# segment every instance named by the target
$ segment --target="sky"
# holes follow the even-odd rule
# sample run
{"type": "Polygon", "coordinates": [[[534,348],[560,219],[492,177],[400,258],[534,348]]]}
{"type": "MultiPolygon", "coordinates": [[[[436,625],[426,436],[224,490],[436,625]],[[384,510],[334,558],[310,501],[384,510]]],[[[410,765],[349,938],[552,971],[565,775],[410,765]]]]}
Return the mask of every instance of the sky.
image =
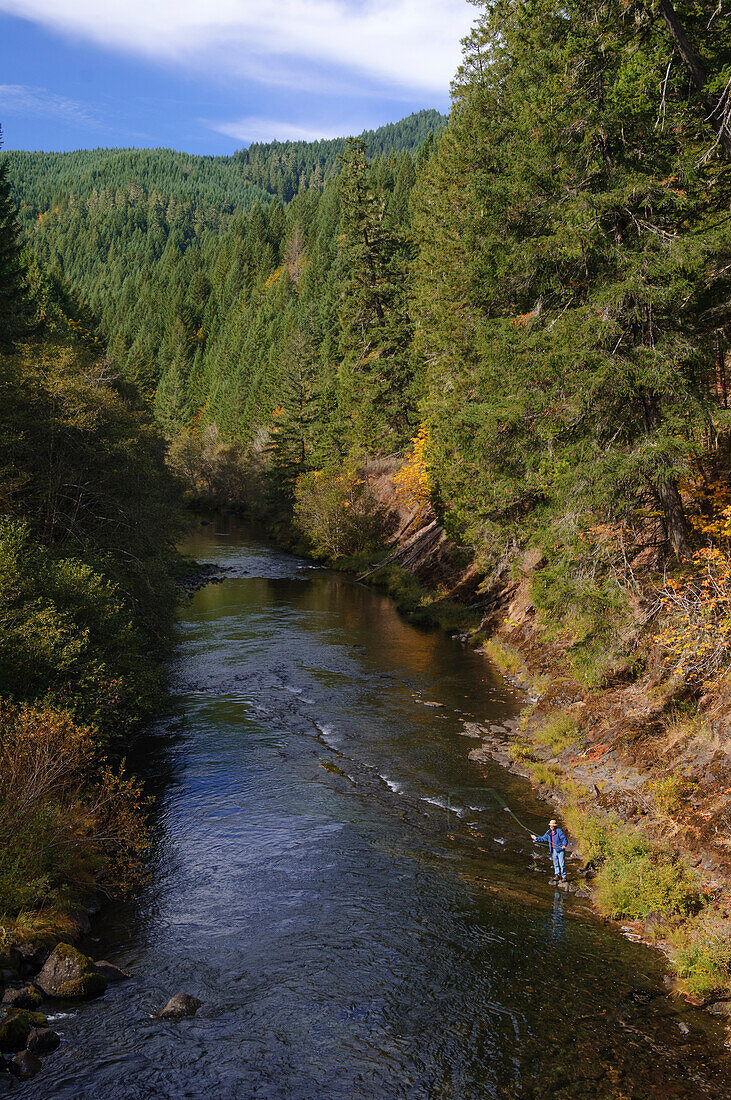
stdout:
{"type": "Polygon", "coordinates": [[[0,0],[0,121],[5,149],[63,150],[104,146],[165,146],[200,154],[228,153],[253,141],[326,138],[357,133],[401,118],[424,107],[449,108],[449,85],[460,61],[460,43],[476,15],[468,0],[89,0],[0,0]]]}

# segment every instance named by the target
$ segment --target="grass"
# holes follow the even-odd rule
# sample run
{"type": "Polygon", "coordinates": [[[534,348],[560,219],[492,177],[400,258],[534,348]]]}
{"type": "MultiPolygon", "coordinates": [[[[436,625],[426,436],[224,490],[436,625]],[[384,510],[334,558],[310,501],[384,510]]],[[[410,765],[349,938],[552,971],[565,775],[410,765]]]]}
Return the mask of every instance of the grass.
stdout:
{"type": "Polygon", "coordinates": [[[686,917],[700,911],[703,900],[697,876],[690,866],[667,845],[653,840],[638,828],[625,824],[613,815],[598,813],[573,798],[564,809],[564,818],[570,831],[576,838],[585,860],[593,862],[598,869],[595,885],[597,906],[604,915],[615,918],[644,919],[652,912],[667,918],[677,916],[686,917]]]}
{"type": "Polygon", "coordinates": [[[731,940],[728,927],[714,927],[715,915],[710,912],[700,916],[697,920],[688,922],[670,933],[669,939],[673,949],[671,960],[683,989],[687,992],[704,999],[715,993],[727,993],[731,988],[731,940]]]}
{"type": "Polygon", "coordinates": [[[546,786],[550,788],[560,787],[563,774],[560,768],[554,764],[537,761],[526,760],[525,763],[534,784],[538,786],[546,786]]]}
{"type": "Polygon", "coordinates": [[[665,813],[670,814],[680,809],[683,804],[696,788],[698,784],[677,773],[671,773],[663,778],[647,783],[649,788],[659,809],[665,813]]]}
{"type": "Polygon", "coordinates": [[[486,640],[483,649],[497,667],[505,674],[511,675],[523,678],[527,676],[527,670],[520,651],[509,643],[495,636],[486,640]]]}
{"type": "Polygon", "coordinates": [[[534,741],[547,747],[556,755],[561,755],[580,739],[580,729],[577,719],[571,714],[565,711],[557,710],[548,715],[531,730],[531,736],[534,741]]]}

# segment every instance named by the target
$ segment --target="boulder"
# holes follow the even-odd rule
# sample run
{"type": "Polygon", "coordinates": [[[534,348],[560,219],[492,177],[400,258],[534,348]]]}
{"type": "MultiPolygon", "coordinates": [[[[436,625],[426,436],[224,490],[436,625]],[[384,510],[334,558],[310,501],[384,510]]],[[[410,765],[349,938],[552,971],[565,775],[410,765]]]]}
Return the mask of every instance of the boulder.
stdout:
{"type": "Polygon", "coordinates": [[[8,947],[0,952],[0,980],[6,982],[17,978],[21,968],[22,958],[16,947],[8,947]]]}
{"type": "Polygon", "coordinates": [[[26,976],[36,974],[43,966],[51,952],[50,946],[40,946],[29,943],[19,945],[17,949],[21,959],[20,973],[26,976]]]}
{"type": "Polygon", "coordinates": [[[158,1014],[158,1018],[180,1018],[188,1016],[194,1016],[203,1003],[200,1000],[193,996],[183,993],[178,993],[172,997],[158,1014]]]}
{"type": "Polygon", "coordinates": [[[107,986],[107,978],[96,970],[92,961],[76,949],[65,943],[60,943],[54,949],[37,977],[37,983],[46,995],[54,997],[75,999],[93,997],[103,993],[107,986]]]}
{"type": "Polygon", "coordinates": [[[42,1000],[42,994],[30,984],[23,987],[7,989],[4,994],[2,1000],[2,1005],[13,1007],[32,1010],[37,1008],[40,1004],[42,1000]]]}
{"type": "Polygon", "coordinates": [[[50,1028],[41,1028],[33,1029],[29,1032],[27,1040],[26,1048],[28,1052],[34,1055],[46,1054],[56,1049],[60,1044],[61,1040],[59,1035],[50,1028]]]}
{"type": "Polygon", "coordinates": [[[0,1020],[0,1050],[7,1051],[17,1051],[25,1048],[28,1035],[31,1029],[46,1026],[47,1020],[43,1014],[22,1009],[12,1009],[0,1020]]]}
{"type": "Polygon", "coordinates": [[[718,1001],[711,1004],[707,1005],[707,1010],[716,1015],[727,1016],[731,1016],[731,1002],[725,1001],[718,1001]]]}
{"type": "Polygon", "coordinates": [[[102,960],[94,963],[95,969],[107,979],[108,983],[116,983],[128,980],[132,978],[132,974],[120,967],[105,960],[102,960]]]}
{"type": "Polygon", "coordinates": [[[26,1050],[24,1050],[13,1057],[10,1064],[10,1072],[22,1080],[27,1080],[35,1076],[42,1069],[42,1064],[38,1057],[26,1050]]]}

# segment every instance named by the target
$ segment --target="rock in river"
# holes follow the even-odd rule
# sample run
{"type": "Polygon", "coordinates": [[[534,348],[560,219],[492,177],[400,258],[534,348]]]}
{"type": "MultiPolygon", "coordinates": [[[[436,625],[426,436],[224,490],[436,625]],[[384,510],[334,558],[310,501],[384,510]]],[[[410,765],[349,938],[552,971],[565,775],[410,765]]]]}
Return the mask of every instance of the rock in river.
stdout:
{"type": "Polygon", "coordinates": [[[30,1079],[38,1073],[42,1067],[41,1061],[33,1054],[26,1049],[13,1057],[10,1064],[10,1069],[13,1074],[22,1080],[30,1079]]]}
{"type": "Polygon", "coordinates": [[[43,1014],[20,1009],[11,1008],[0,1021],[0,1050],[7,1051],[14,1051],[21,1050],[25,1047],[28,1035],[32,1028],[45,1027],[47,1020],[43,1014]]]}
{"type": "Polygon", "coordinates": [[[107,985],[107,978],[96,970],[92,961],[70,945],[60,942],[52,952],[37,978],[37,983],[48,996],[63,998],[84,998],[96,996],[104,992],[107,985]]]}
{"type": "Polygon", "coordinates": [[[178,993],[172,997],[164,1007],[158,1014],[158,1018],[181,1018],[187,1016],[193,1016],[201,1006],[202,1002],[195,997],[184,993],[178,993]]]}
{"type": "Polygon", "coordinates": [[[6,990],[2,999],[2,1005],[7,1006],[31,1010],[36,1009],[42,1000],[41,994],[30,984],[20,988],[11,988],[6,990]]]}
{"type": "Polygon", "coordinates": [[[60,1044],[61,1040],[59,1035],[50,1028],[45,1027],[31,1030],[28,1035],[26,1048],[28,1053],[36,1055],[49,1053],[57,1048],[60,1044]]]}
{"type": "Polygon", "coordinates": [[[101,960],[94,963],[96,970],[104,976],[110,984],[128,980],[132,978],[132,974],[120,967],[105,960],[101,960]]]}

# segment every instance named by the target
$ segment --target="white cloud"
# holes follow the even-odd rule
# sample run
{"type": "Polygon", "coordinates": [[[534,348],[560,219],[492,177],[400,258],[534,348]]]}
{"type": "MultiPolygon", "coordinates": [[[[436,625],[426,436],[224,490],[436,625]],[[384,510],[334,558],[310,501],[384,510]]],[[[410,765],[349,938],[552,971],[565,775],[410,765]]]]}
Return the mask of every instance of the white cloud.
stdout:
{"type": "Polygon", "coordinates": [[[313,141],[344,136],[352,132],[353,127],[348,124],[335,128],[302,125],[281,120],[256,117],[251,116],[228,122],[212,122],[202,119],[212,130],[231,137],[240,142],[247,144],[258,141],[267,142],[275,140],[282,141],[313,141]]]}
{"type": "Polygon", "coordinates": [[[464,0],[0,0],[0,10],[103,45],[159,60],[219,71],[228,75],[244,76],[267,82],[297,85],[303,77],[302,65],[325,67],[412,91],[446,93],[460,59],[460,41],[471,25],[475,10],[464,0]]]}
{"type": "Polygon", "coordinates": [[[55,117],[87,126],[97,126],[98,122],[82,104],[51,92],[43,88],[13,84],[0,84],[0,109],[3,113],[29,116],[55,117]]]}

